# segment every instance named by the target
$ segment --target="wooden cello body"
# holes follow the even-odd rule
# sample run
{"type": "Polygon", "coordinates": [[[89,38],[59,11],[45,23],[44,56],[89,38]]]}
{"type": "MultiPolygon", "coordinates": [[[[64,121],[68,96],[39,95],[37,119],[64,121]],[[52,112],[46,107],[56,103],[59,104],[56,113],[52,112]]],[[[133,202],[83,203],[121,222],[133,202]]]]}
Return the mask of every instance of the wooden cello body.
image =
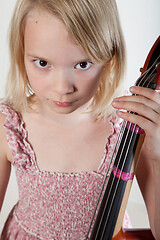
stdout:
{"type": "Polygon", "coordinates": [[[121,229],[117,235],[113,238],[111,239],[116,240],[154,240],[154,238],[150,230],[151,229],[141,229],[125,230],[121,229]]]}
{"type": "MultiPolygon", "coordinates": [[[[135,169],[140,150],[144,139],[144,134],[143,130],[136,125],[132,123],[124,121],[122,128],[122,133],[117,141],[118,148],[116,145],[115,148],[115,152],[112,157],[111,162],[113,163],[109,178],[104,180],[104,182],[98,204],[93,217],[86,239],[93,240],[154,240],[154,238],[150,230],[151,229],[140,229],[126,230],[122,229],[124,215],[132,183],[132,180],[125,179],[125,177],[130,175],[135,172],[135,169]]],[[[159,36],[151,49],[148,55],[143,68],[141,71],[142,73],[139,79],[137,80],[136,85],[150,88],[154,90],[160,90],[160,38],[159,36]]]]}

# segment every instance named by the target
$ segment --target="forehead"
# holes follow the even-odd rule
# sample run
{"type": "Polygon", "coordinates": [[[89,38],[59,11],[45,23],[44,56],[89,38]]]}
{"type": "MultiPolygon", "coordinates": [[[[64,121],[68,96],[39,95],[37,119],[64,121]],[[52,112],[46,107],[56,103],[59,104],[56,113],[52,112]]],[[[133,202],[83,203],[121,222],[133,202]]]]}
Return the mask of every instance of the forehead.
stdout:
{"type": "Polygon", "coordinates": [[[79,57],[79,55],[82,55],[86,57],[86,53],[84,51],[73,39],[67,30],[65,25],[59,18],[44,11],[40,11],[34,10],[28,14],[26,21],[24,35],[24,40],[25,50],[29,51],[33,51],[35,53],[40,54],[45,57],[49,57],[57,55],[57,59],[59,56],[63,57],[67,55],[70,56],[72,52],[74,54],[72,55],[79,57]],[[49,56],[44,56],[47,55],[49,56]]]}
{"type": "Polygon", "coordinates": [[[55,16],[50,14],[45,11],[39,10],[32,10],[28,15],[26,19],[25,28],[25,36],[30,33],[32,33],[34,36],[35,38],[35,35],[39,35],[41,37],[46,36],[44,37],[48,39],[52,36],[53,32],[56,38],[57,35],[59,38],[62,34],[63,36],[63,37],[67,38],[73,41],[70,37],[68,32],[65,26],[62,21],[55,16]]]}

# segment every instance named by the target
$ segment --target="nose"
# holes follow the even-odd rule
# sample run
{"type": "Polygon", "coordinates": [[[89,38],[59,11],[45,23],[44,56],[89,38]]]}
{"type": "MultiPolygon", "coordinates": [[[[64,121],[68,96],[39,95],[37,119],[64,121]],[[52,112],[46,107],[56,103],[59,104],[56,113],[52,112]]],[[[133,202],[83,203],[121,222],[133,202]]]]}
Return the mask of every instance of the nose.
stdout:
{"type": "Polygon", "coordinates": [[[58,71],[54,71],[53,76],[53,83],[52,88],[53,86],[53,91],[54,91],[60,95],[64,95],[68,94],[73,93],[75,89],[72,79],[71,73],[67,72],[69,71],[61,70],[56,70],[58,71]]]}

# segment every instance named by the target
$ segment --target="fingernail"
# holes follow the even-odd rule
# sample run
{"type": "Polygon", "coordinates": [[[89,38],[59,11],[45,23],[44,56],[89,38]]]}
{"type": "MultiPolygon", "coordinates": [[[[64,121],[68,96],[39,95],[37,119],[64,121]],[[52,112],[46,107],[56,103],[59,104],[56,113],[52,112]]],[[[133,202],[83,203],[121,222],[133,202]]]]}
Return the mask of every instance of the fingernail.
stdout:
{"type": "Polygon", "coordinates": [[[120,101],[116,98],[112,100],[114,101],[112,102],[116,102],[120,101]]]}
{"type": "Polygon", "coordinates": [[[122,111],[118,111],[117,113],[120,117],[121,115],[122,117],[123,113],[122,111]]]}
{"type": "Polygon", "coordinates": [[[131,92],[135,90],[134,86],[131,86],[129,89],[131,92]]]}

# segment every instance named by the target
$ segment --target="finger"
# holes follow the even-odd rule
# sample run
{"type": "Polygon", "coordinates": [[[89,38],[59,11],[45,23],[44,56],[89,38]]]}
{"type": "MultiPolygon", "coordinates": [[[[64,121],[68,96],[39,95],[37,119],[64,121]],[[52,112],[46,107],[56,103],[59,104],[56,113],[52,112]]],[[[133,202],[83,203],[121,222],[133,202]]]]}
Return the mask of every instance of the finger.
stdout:
{"type": "Polygon", "coordinates": [[[122,118],[127,121],[128,121],[137,125],[144,130],[147,135],[152,136],[154,131],[153,132],[154,126],[156,124],[154,124],[150,121],[149,120],[144,118],[141,116],[133,114],[126,112],[118,111],[117,114],[120,118],[122,118]]]}
{"type": "Polygon", "coordinates": [[[160,95],[157,91],[151,90],[153,89],[137,86],[134,86],[130,87],[130,92],[134,94],[140,95],[152,100],[153,101],[159,104],[160,104],[160,95]]]}
{"type": "Polygon", "coordinates": [[[118,102],[124,102],[122,103],[129,102],[133,102],[137,103],[136,102],[147,106],[153,110],[157,113],[159,113],[160,115],[160,104],[158,104],[158,103],[151,100],[143,96],[139,95],[133,95],[129,96],[125,96],[118,98],[117,98],[113,100],[113,104],[116,103],[118,104],[118,102]]]}
{"type": "Polygon", "coordinates": [[[142,117],[147,119],[152,122],[156,124],[158,124],[160,120],[160,114],[155,111],[151,108],[142,103],[136,102],[130,102],[126,101],[122,102],[123,101],[117,101],[116,103],[116,101],[112,103],[113,107],[115,107],[117,109],[121,109],[126,110],[130,112],[134,112],[138,114],[142,117]]]}

